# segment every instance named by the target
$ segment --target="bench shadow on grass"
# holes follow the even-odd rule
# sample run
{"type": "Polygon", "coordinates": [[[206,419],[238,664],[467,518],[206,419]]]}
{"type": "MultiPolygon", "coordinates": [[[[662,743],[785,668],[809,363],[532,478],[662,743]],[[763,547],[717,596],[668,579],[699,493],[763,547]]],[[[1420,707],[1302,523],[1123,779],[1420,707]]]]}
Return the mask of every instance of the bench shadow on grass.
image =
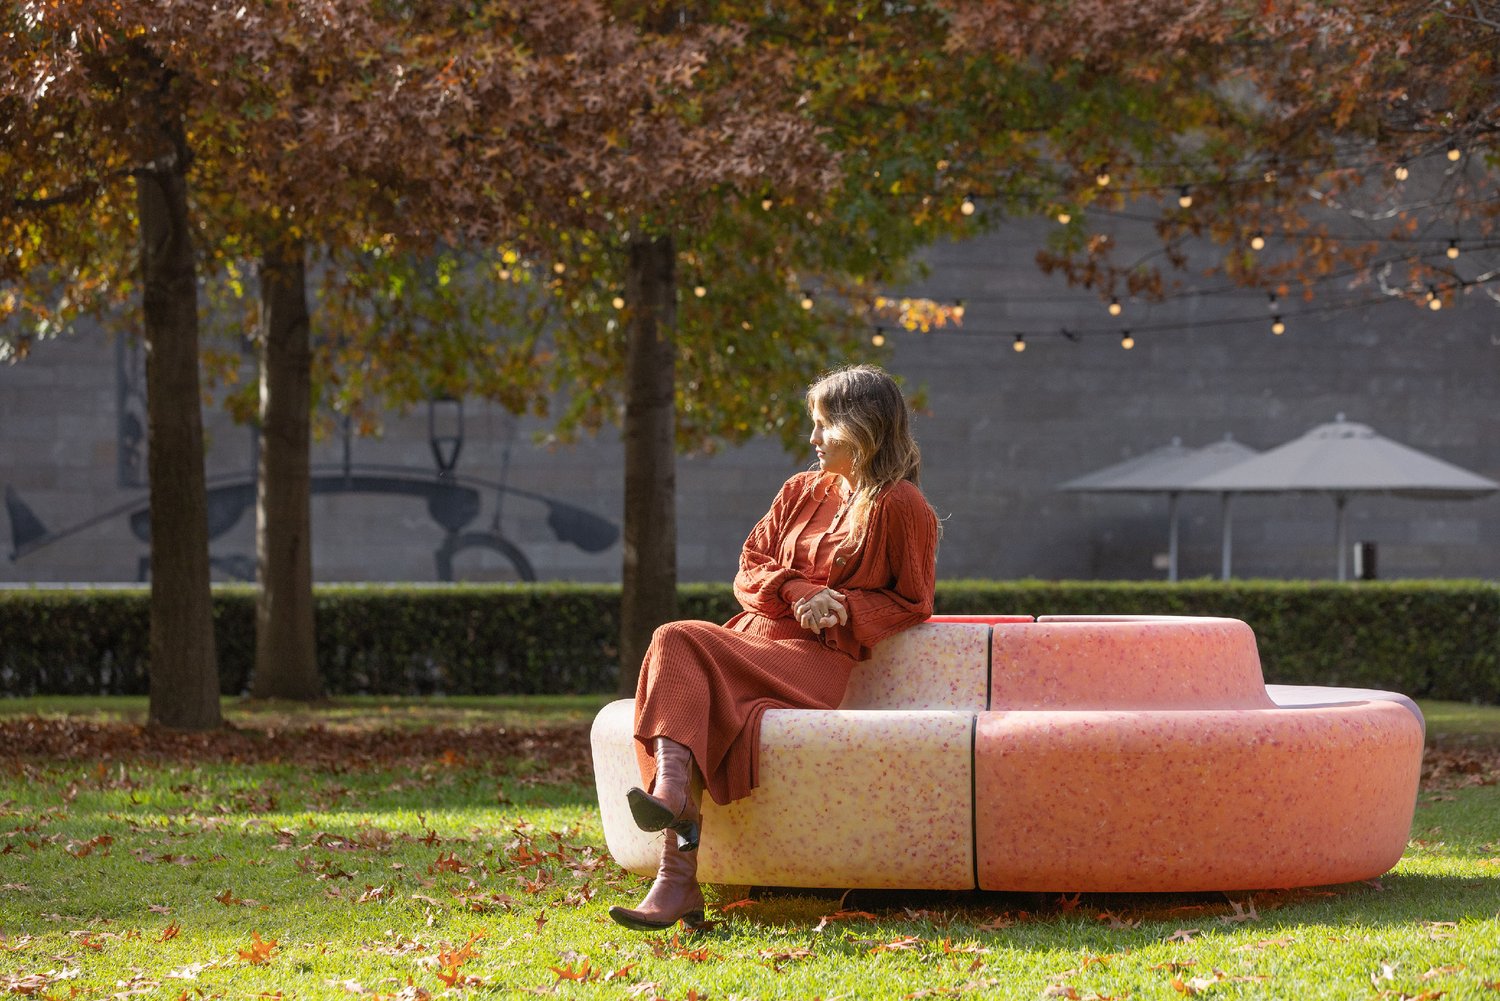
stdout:
{"type": "Polygon", "coordinates": [[[752,887],[742,896],[758,905],[734,911],[735,921],[775,924],[775,905],[800,898],[826,901],[829,912],[867,912],[892,921],[931,919],[935,914],[952,923],[982,925],[997,915],[1011,916],[1015,923],[1076,920],[1129,923],[1112,925],[1116,930],[1142,924],[1199,924],[1204,928],[1230,929],[1248,920],[1258,927],[1280,927],[1288,924],[1377,926],[1492,919],[1500,905],[1500,878],[1387,874],[1375,880],[1293,889],[1150,893],[1083,893],[913,890],[752,887]],[[763,905],[768,911],[764,917],[757,914],[763,905]]]}

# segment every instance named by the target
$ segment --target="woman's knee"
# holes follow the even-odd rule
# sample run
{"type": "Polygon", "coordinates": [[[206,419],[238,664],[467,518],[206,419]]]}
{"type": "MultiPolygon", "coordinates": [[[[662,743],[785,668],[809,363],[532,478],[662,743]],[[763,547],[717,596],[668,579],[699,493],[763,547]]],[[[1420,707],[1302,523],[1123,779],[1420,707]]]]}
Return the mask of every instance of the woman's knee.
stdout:
{"type": "Polygon", "coordinates": [[[677,620],[660,625],[654,631],[651,645],[656,648],[671,647],[685,642],[699,645],[705,628],[710,630],[718,628],[715,624],[703,621],[691,620],[677,620]]]}

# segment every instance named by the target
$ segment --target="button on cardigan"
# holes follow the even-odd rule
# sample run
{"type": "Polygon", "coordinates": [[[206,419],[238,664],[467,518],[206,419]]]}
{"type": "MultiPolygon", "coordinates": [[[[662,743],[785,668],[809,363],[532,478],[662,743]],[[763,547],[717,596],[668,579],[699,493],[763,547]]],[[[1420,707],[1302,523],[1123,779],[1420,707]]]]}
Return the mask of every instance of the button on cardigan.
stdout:
{"type": "Polygon", "coordinates": [[[886,489],[871,506],[863,539],[857,540],[835,521],[837,476],[811,471],[790,477],[745,542],[733,588],[743,610],[723,625],[697,621],[671,622],[657,629],[643,663],[635,701],[637,757],[644,786],[649,790],[655,773],[650,741],[661,735],[690,747],[711,798],[722,805],[747,795],[758,783],[759,728],[764,711],[771,708],[832,709],[841,703],[851,671],[883,639],[931,616],[938,526],[932,510],[916,485],[904,481],[886,489]],[[791,605],[826,586],[843,593],[849,621],[815,634],[796,623],[791,605]],[[812,562],[821,553],[823,566],[812,562]]]}

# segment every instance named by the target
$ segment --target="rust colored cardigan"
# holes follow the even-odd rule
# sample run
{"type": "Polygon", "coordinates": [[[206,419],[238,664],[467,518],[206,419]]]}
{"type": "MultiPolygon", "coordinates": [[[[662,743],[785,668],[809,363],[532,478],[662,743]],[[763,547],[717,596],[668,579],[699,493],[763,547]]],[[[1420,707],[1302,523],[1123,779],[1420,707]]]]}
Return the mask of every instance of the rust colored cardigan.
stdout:
{"type": "MultiPolygon", "coordinates": [[[[919,489],[908,481],[887,488],[872,504],[863,541],[845,539],[834,551],[826,586],[844,594],[849,621],[822,631],[821,643],[863,661],[879,641],[927,618],[932,614],[938,529],[936,516],[919,489]]],[[[744,546],[734,584],[735,595],[745,610],[773,618],[792,617],[791,604],[825,586],[789,566],[796,533],[789,525],[811,491],[832,489],[833,475],[812,471],[795,475],[784,484],[767,514],[755,525],[744,546]]]]}

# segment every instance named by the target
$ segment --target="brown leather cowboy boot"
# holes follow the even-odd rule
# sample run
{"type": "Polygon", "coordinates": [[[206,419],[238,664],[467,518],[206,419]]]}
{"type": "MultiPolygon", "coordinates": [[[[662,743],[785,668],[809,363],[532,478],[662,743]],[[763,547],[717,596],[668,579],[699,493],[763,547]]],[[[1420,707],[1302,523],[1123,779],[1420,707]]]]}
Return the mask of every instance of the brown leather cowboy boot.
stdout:
{"type": "Polygon", "coordinates": [[[694,762],[689,748],[666,737],[657,736],[653,746],[656,769],[653,795],[638,787],[632,787],[626,794],[632,816],[640,830],[652,832],[667,829],[676,833],[678,850],[686,852],[696,851],[700,837],[700,812],[694,787],[694,762]]]}
{"type": "Polygon", "coordinates": [[[656,878],[646,896],[635,910],[612,905],[609,916],[623,926],[637,930],[651,931],[669,928],[680,920],[691,930],[704,925],[704,898],[696,878],[697,855],[678,849],[675,833],[668,831],[663,838],[662,853],[656,878]]]}

